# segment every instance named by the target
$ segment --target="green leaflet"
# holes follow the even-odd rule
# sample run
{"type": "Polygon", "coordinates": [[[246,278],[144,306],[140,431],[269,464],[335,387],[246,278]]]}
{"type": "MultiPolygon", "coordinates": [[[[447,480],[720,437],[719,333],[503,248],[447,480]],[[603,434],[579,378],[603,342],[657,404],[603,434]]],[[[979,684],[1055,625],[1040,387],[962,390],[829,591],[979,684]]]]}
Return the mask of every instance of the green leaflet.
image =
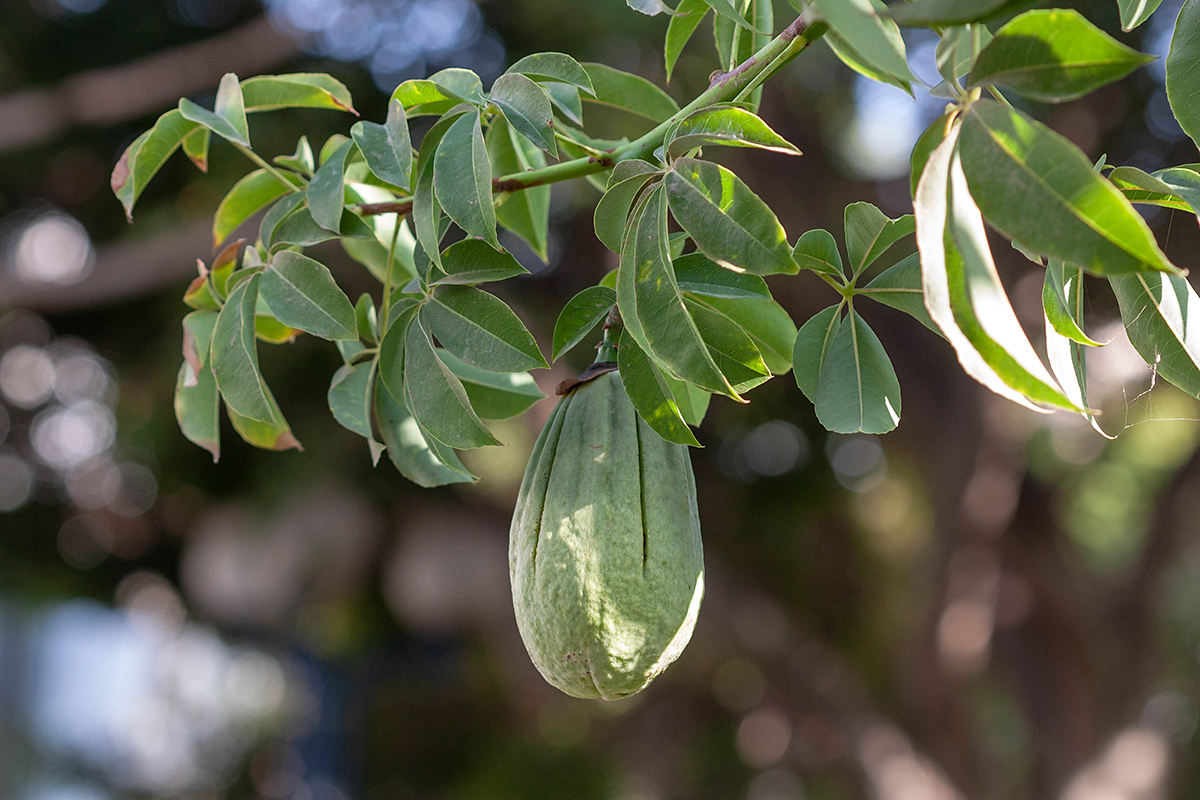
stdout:
{"type": "Polygon", "coordinates": [[[1123,321],[1132,344],[1149,366],[1159,375],[1194,397],[1200,397],[1200,326],[1192,324],[1200,320],[1200,299],[1184,277],[1156,273],[1147,273],[1124,276],[1113,276],[1109,279],[1117,298],[1123,321]]]}
{"type": "Polygon", "coordinates": [[[419,320],[408,325],[404,343],[403,368],[404,397],[408,407],[424,432],[443,444],[458,449],[465,449],[500,444],[474,412],[461,382],[443,363],[437,356],[427,332],[419,320]]]}
{"type": "MultiPolygon", "coordinates": [[[[448,216],[470,235],[483,239],[499,250],[500,246],[497,238],[495,212],[492,200],[491,171],[480,125],[480,112],[472,111],[457,118],[446,131],[438,145],[433,161],[433,183],[437,199],[448,216]]],[[[425,245],[418,225],[418,239],[425,245]]]]}
{"type": "Polygon", "coordinates": [[[962,123],[959,151],[972,196],[992,226],[1036,251],[1081,266],[1097,274],[1136,272],[1151,269],[1178,272],[1159,248],[1147,224],[1115,187],[1098,175],[1085,155],[1064,138],[1018,112],[991,101],[976,102],[962,123]]]}
{"type": "Polygon", "coordinates": [[[706,15],[710,7],[704,0],[682,0],[676,8],[676,14],[671,17],[665,39],[664,50],[666,72],[668,83],[680,55],[689,40],[706,15]]]}
{"type": "Polygon", "coordinates": [[[228,72],[220,81],[213,111],[208,110],[185,98],[180,100],[178,108],[183,117],[204,126],[220,136],[232,142],[246,147],[250,146],[248,127],[242,92],[237,76],[228,72]]]}
{"type": "Polygon", "coordinates": [[[234,429],[242,439],[253,446],[263,449],[278,451],[293,449],[303,451],[301,444],[294,436],[281,414],[273,398],[268,395],[273,408],[273,412],[280,421],[276,422],[255,420],[237,413],[226,401],[226,412],[234,429]]]}
{"type": "Polygon", "coordinates": [[[1081,287],[1082,275],[1080,268],[1067,265],[1057,259],[1051,259],[1047,266],[1042,298],[1045,321],[1060,335],[1077,343],[1090,346],[1103,346],[1103,343],[1094,341],[1083,332],[1080,323],[1082,316],[1082,291],[1081,287]]]}
{"type": "Polygon", "coordinates": [[[467,363],[495,372],[512,372],[548,367],[532,335],[506,304],[496,296],[470,286],[442,286],[421,310],[421,320],[444,347],[467,363]]]}
{"type": "Polygon", "coordinates": [[[1081,97],[1102,86],[1120,79],[1154,58],[1122,45],[1094,26],[1074,10],[1051,9],[1028,11],[1005,25],[979,55],[968,78],[968,87],[1003,84],[1032,99],[1048,102],[1061,102],[1081,97]]]}
{"type": "Polygon", "coordinates": [[[608,188],[597,204],[594,213],[594,228],[598,239],[611,251],[620,253],[630,209],[639,193],[648,182],[660,173],[654,166],[645,161],[630,160],[619,163],[610,176],[608,188]]]}
{"type": "Polygon", "coordinates": [[[377,361],[372,360],[358,365],[346,365],[339,368],[333,375],[327,394],[327,401],[332,414],[337,422],[348,430],[375,444],[371,411],[377,361]]]}
{"type": "Polygon", "coordinates": [[[202,171],[207,172],[208,164],[208,153],[211,140],[211,131],[206,128],[200,127],[188,134],[182,141],[182,148],[186,156],[202,171]]]}
{"type": "Polygon", "coordinates": [[[551,103],[548,93],[530,78],[518,73],[507,73],[497,78],[488,97],[501,111],[513,129],[553,156],[557,156],[557,148],[554,135],[551,103]]]}
{"type": "Polygon", "coordinates": [[[110,180],[111,189],[124,207],[128,220],[132,222],[132,209],[145,187],[165,162],[180,146],[185,139],[199,128],[199,124],[185,118],[176,108],[160,116],[153,127],[139,136],[124,152],[113,170],[110,180]]]}
{"type": "Polygon", "coordinates": [[[416,238],[424,251],[434,263],[440,266],[440,250],[442,209],[435,191],[435,155],[439,149],[440,143],[453,124],[465,116],[456,114],[441,118],[424,136],[416,162],[412,217],[416,238]]]}
{"type": "Polygon", "coordinates": [[[461,68],[447,68],[430,75],[429,79],[445,91],[470,103],[482,107],[487,103],[483,91],[481,78],[473,71],[461,68]]]}
{"type": "Polygon", "coordinates": [[[411,140],[403,107],[398,101],[390,100],[384,125],[365,121],[358,122],[351,128],[351,135],[373,174],[382,180],[406,190],[409,189],[413,161],[411,140]]]}
{"type": "Polygon", "coordinates": [[[355,145],[352,141],[346,140],[318,168],[308,186],[308,206],[313,220],[323,228],[336,233],[340,230],[345,198],[344,179],[345,166],[355,145]]]}
{"type": "Polygon", "coordinates": [[[731,171],[716,164],[682,157],[666,175],[664,183],[672,214],[705,255],[720,264],[760,275],[781,273],[794,275],[800,269],[792,257],[785,233],[773,211],[731,171]]]}
{"type": "Polygon", "coordinates": [[[246,113],[289,108],[313,108],[346,111],[357,114],[353,106],[351,95],[344,84],[326,74],[314,73],[294,73],[279,75],[260,75],[240,81],[246,113]]]}
{"type": "Polygon", "coordinates": [[[495,372],[481,369],[462,361],[446,350],[437,350],[438,357],[461,381],[472,407],[481,418],[487,420],[503,420],[519,415],[545,396],[540,390],[532,377],[526,372],[495,372]]]}
{"type": "Polygon", "coordinates": [[[741,400],[714,362],[691,316],[686,310],[676,282],[666,248],[667,240],[666,198],[663,188],[652,189],[634,211],[621,255],[617,278],[618,303],[626,329],[646,352],[678,377],[709,390],[723,393],[741,400]]]}
{"type": "Polygon", "coordinates": [[[315,169],[314,155],[310,144],[306,136],[302,136],[298,139],[294,153],[290,156],[282,155],[276,156],[272,159],[273,163],[302,174],[311,177],[315,169]]]}
{"type": "Polygon", "coordinates": [[[923,27],[957,25],[986,20],[1006,11],[1006,7],[1018,5],[1014,0],[914,0],[916,1],[889,7],[888,15],[900,25],[908,27],[923,27]]]}
{"type": "Polygon", "coordinates": [[[852,310],[836,329],[824,354],[818,379],[814,403],[818,419],[825,428],[833,432],[882,434],[893,430],[899,422],[901,410],[900,387],[891,363],[879,339],[860,316],[852,310]]]}
{"type": "Polygon", "coordinates": [[[215,463],[219,460],[220,452],[219,411],[219,396],[216,381],[210,368],[204,367],[197,370],[187,361],[181,365],[177,381],[174,402],[175,415],[181,431],[188,440],[210,452],[215,463]]]}
{"type": "Polygon", "coordinates": [[[639,76],[628,73],[598,63],[583,63],[595,92],[594,97],[586,98],[595,102],[616,107],[647,118],[658,124],[679,111],[679,107],[673,99],[654,84],[639,76]]]}
{"type": "Polygon", "coordinates": [[[770,378],[771,374],[753,341],[745,331],[728,317],[698,301],[685,298],[685,305],[695,324],[714,362],[730,384],[739,393],[745,392],[761,384],[770,378]]]}
{"type": "Polygon", "coordinates": [[[554,329],[552,343],[552,360],[556,361],[585,337],[605,318],[616,304],[617,300],[615,291],[607,287],[597,286],[585,289],[573,297],[563,308],[559,315],[554,329]]]}
{"type": "Polygon", "coordinates": [[[739,325],[751,338],[771,373],[777,375],[785,374],[792,367],[792,351],[797,332],[796,326],[785,309],[772,299],[767,298],[755,299],[748,298],[700,297],[693,295],[692,298],[721,313],[739,325]]]}
{"type": "Polygon", "coordinates": [[[496,250],[480,239],[464,239],[447,247],[441,256],[443,276],[430,282],[435,285],[468,284],[497,281],[530,273],[509,252],[496,250]]]}
{"type": "Polygon", "coordinates": [[[908,67],[905,48],[896,23],[890,19],[879,15],[879,11],[886,11],[884,4],[875,0],[815,0],[814,5],[829,25],[830,29],[871,67],[902,83],[910,83],[917,80],[908,67]]]}
{"type": "Polygon", "coordinates": [[[909,314],[939,335],[943,334],[930,317],[924,303],[919,253],[914,253],[882,272],[866,286],[855,291],[855,296],[864,296],[881,303],[909,314]]]}
{"type": "MultiPolygon", "coordinates": [[[[543,262],[548,262],[549,213],[551,192],[549,184],[500,195],[496,210],[497,222],[523,239],[543,262]]],[[[494,177],[514,174],[546,166],[545,155],[539,148],[520,135],[501,117],[494,120],[486,133],[485,142],[494,177]]]]}
{"type": "Polygon", "coordinates": [[[766,283],[761,277],[744,273],[737,273],[720,266],[700,253],[691,253],[673,259],[673,265],[678,285],[681,291],[711,297],[745,299],[772,299],[766,283]]]}
{"type": "Polygon", "coordinates": [[[260,276],[256,274],[241,282],[232,289],[225,304],[219,313],[212,335],[211,351],[212,367],[222,395],[232,410],[249,419],[277,424],[282,423],[269,392],[261,376],[255,341],[255,312],[260,276]]]}
{"type": "Polygon", "coordinates": [[[844,282],[843,264],[835,239],[829,232],[822,229],[813,229],[804,233],[797,242],[792,252],[793,258],[801,268],[808,269],[834,277],[844,282]]]}
{"type": "Polygon", "coordinates": [[[729,105],[715,105],[695,112],[679,122],[667,144],[667,153],[676,158],[692,149],[709,145],[723,145],[756,148],[793,155],[801,155],[800,150],[771,129],[761,118],[745,109],[729,105]]]}
{"type": "Polygon", "coordinates": [[[1177,20],[1166,64],[1166,89],[1171,108],[1184,131],[1200,146],[1200,0],[1185,0],[1177,20]]]}
{"type": "Polygon", "coordinates": [[[586,69],[573,58],[563,53],[548,52],[529,55],[516,61],[506,72],[523,74],[537,81],[571,85],[591,95],[596,94],[586,69]]]}
{"type": "Polygon", "coordinates": [[[844,214],[844,219],[846,242],[852,276],[856,278],[880,256],[894,244],[915,231],[915,222],[912,215],[905,215],[895,220],[890,219],[870,203],[860,202],[847,205],[844,214]]]}
{"type": "MultiPolygon", "coordinates": [[[[214,214],[213,227],[213,244],[216,248],[241,224],[281,196],[291,191],[274,176],[262,169],[258,169],[247,174],[234,185],[222,200],[214,214]]],[[[302,181],[297,177],[284,173],[293,186],[300,186],[302,181]]]]}
{"type": "Polygon", "coordinates": [[[696,447],[700,445],[682,417],[680,410],[665,376],[639,346],[627,328],[622,333],[617,352],[619,369],[624,388],[638,415],[660,436],[668,441],[696,447]]]}
{"type": "Polygon", "coordinates": [[[867,59],[857,52],[853,46],[833,31],[829,31],[822,38],[838,59],[855,72],[869,79],[895,86],[912,95],[912,89],[911,80],[897,78],[885,71],[878,69],[867,59]]]}
{"type": "Polygon", "coordinates": [[[828,352],[841,324],[841,303],[824,309],[811,317],[798,331],[792,353],[794,376],[797,385],[808,399],[815,403],[821,372],[828,352]]]}
{"type": "Polygon", "coordinates": [[[419,486],[426,488],[450,484],[475,482],[476,478],[462,464],[453,450],[440,444],[425,432],[405,404],[397,400],[377,382],[374,392],[376,416],[389,458],[398,471],[406,478],[419,486]]]}
{"type": "Polygon", "coordinates": [[[1113,169],[1107,177],[1131,203],[1154,205],[1195,213],[1191,205],[1178,195],[1175,189],[1159,178],[1148,174],[1138,168],[1124,166],[1113,169]]]}
{"type": "Polygon", "coordinates": [[[1163,0],[1118,0],[1118,5],[1120,10],[1122,29],[1128,32],[1139,26],[1148,19],[1158,8],[1163,0]]]}
{"type": "Polygon", "coordinates": [[[354,308],[327,268],[315,260],[291,251],[281,251],[275,255],[268,269],[262,273],[260,292],[276,319],[285,325],[331,340],[357,340],[359,336],[354,308]]]}

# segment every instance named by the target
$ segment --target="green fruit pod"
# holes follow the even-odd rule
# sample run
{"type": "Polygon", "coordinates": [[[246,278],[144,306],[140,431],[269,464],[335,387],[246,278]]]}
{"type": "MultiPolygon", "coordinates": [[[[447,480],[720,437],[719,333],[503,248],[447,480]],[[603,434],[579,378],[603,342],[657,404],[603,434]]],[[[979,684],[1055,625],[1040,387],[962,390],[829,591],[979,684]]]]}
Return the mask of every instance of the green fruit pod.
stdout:
{"type": "Polygon", "coordinates": [[[615,370],[574,385],[561,399],[538,438],[525,473],[510,529],[509,564],[515,612],[520,634],[535,666],[549,683],[574,697],[619,700],[639,692],[678,657],[692,636],[703,593],[703,558],[695,484],[687,447],[665,441],[638,417],[615,370]]]}

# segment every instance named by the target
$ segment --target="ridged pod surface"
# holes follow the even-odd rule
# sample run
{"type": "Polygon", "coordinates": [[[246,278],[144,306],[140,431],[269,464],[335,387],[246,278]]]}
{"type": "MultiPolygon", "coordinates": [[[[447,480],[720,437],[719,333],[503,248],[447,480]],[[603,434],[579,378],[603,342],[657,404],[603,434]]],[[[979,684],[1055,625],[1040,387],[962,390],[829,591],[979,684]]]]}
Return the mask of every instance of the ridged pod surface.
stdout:
{"type": "Polygon", "coordinates": [[[509,564],[515,611],[520,632],[531,659],[548,682],[574,697],[616,700],[636,694],[678,657],[692,635],[703,592],[703,561],[695,483],[686,447],[663,440],[638,417],[615,370],[576,386],[561,399],[538,438],[525,473],[510,529],[509,564]]]}

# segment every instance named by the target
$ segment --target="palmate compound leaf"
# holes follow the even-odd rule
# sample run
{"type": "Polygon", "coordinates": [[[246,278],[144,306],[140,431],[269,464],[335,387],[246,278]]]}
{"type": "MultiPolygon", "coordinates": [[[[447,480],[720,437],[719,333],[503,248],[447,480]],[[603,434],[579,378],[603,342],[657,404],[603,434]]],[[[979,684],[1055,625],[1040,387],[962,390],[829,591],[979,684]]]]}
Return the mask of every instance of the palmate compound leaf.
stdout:
{"type": "Polygon", "coordinates": [[[617,277],[618,304],[626,329],[648,355],[680,378],[708,390],[723,393],[735,399],[741,399],[714,362],[694,321],[685,308],[672,268],[667,246],[666,198],[662,187],[650,190],[634,209],[621,254],[617,277]]]}
{"type": "Polygon", "coordinates": [[[784,231],[773,211],[731,171],[714,163],[683,157],[666,174],[664,183],[672,214],[705,255],[722,265],[760,275],[797,273],[800,269],[794,260],[784,231]]]}
{"type": "Polygon", "coordinates": [[[1161,273],[1146,273],[1110,277],[1130,342],[1154,372],[1194,397],[1200,397],[1200,298],[1185,278],[1161,273]]]}
{"type": "Polygon", "coordinates": [[[890,361],[879,339],[860,316],[852,309],[847,318],[837,325],[823,357],[816,388],[814,403],[818,419],[827,430],[839,433],[862,433],[881,434],[891,431],[899,422],[901,410],[900,387],[890,361]]]}
{"type": "Polygon", "coordinates": [[[978,56],[967,80],[968,88],[1000,84],[1010,87],[1028,98],[1045,102],[1061,102],[1079,98],[1102,86],[1120,79],[1155,58],[1136,51],[1114,40],[1075,11],[1067,9],[1043,9],[1025,12],[1004,26],[978,56]]]}
{"type": "Polygon", "coordinates": [[[585,338],[600,322],[606,318],[616,304],[617,298],[615,291],[605,286],[596,286],[585,289],[576,295],[565,305],[560,313],[553,332],[552,360],[555,361],[585,338]]]}
{"type": "Polygon", "coordinates": [[[1169,52],[1166,61],[1166,91],[1172,110],[1183,129],[1199,147],[1200,145],[1200,0],[1186,0],[1178,16],[1169,52]]]}
{"type": "MultiPolygon", "coordinates": [[[[433,183],[437,199],[445,213],[468,234],[485,240],[499,251],[500,247],[497,237],[495,212],[492,199],[491,170],[480,124],[480,112],[473,110],[457,118],[445,132],[437,146],[437,152],[433,161],[433,183]]],[[[424,247],[425,241],[418,228],[418,236],[424,247]]]]}
{"type": "Polygon", "coordinates": [[[1146,222],[1113,185],[1098,175],[1084,153],[1064,138],[1013,109],[983,99],[973,104],[962,122],[958,150],[971,194],[988,221],[1005,235],[1042,254],[1079,265],[1093,273],[1103,275],[1144,271],[1150,269],[1179,273],[1159,248],[1146,222]]]}
{"type": "Polygon", "coordinates": [[[333,278],[327,267],[308,257],[291,251],[281,251],[275,255],[269,267],[262,274],[260,292],[275,318],[285,325],[331,340],[355,340],[359,338],[354,307],[333,278]]]}
{"type": "Polygon", "coordinates": [[[637,344],[627,328],[622,333],[617,349],[619,369],[625,390],[638,415],[660,436],[668,441],[691,446],[700,446],[684,419],[665,375],[637,344]]]}
{"type": "Polygon", "coordinates": [[[1041,365],[1015,319],[993,267],[982,221],[955,161],[960,130],[956,125],[933,151],[925,165],[914,202],[925,305],[929,313],[955,351],[965,372],[995,393],[1034,410],[1043,410],[1034,402],[1080,410],[1060,393],[1041,365]],[[951,193],[951,174],[956,176],[951,193]]]}
{"type": "Polygon", "coordinates": [[[871,203],[859,202],[847,206],[844,213],[844,221],[847,251],[850,263],[851,275],[856,278],[893,245],[916,230],[913,215],[905,215],[893,221],[871,203]]]}

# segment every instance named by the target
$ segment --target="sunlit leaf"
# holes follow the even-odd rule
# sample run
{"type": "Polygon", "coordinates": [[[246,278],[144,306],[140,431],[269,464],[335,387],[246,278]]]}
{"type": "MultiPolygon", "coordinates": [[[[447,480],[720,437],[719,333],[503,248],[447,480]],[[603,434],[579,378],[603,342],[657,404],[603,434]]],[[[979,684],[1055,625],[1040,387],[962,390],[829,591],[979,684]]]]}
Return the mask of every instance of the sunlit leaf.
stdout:
{"type": "Polygon", "coordinates": [[[1157,273],[1110,276],[1130,342],[1155,373],[1195,397],[1200,397],[1200,298],[1184,277],[1157,273]]]}
{"type": "Polygon", "coordinates": [[[145,187],[175,150],[179,148],[184,140],[199,128],[199,124],[185,118],[176,108],[160,116],[152,128],[143,133],[128,146],[115,166],[110,179],[111,189],[123,205],[128,219],[132,222],[132,209],[145,187]]]}
{"type": "Polygon", "coordinates": [[[187,98],[180,99],[179,110],[183,117],[204,126],[220,136],[234,143],[249,147],[250,141],[242,92],[237,76],[228,72],[220,81],[213,111],[205,109],[187,98]]]}
{"type": "Polygon", "coordinates": [[[846,243],[852,275],[857,277],[894,244],[915,231],[915,222],[912,215],[905,215],[895,220],[890,219],[870,203],[860,202],[847,205],[844,214],[846,243]]]}
{"type": "Polygon", "coordinates": [[[789,314],[773,299],[732,298],[690,295],[694,299],[718,311],[738,324],[750,337],[758,349],[766,365],[774,376],[784,374],[792,368],[792,350],[797,333],[797,329],[789,314]]]}
{"type": "Polygon", "coordinates": [[[646,422],[655,433],[668,441],[698,447],[699,443],[683,419],[665,376],[639,346],[629,331],[624,330],[618,345],[618,364],[623,386],[639,417],[646,422]]]}
{"type": "Polygon", "coordinates": [[[741,394],[770,379],[771,374],[752,339],[735,323],[723,314],[700,302],[686,298],[685,305],[703,339],[714,362],[735,390],[741,394]]]}
{"type": "Polygon", "coordinates": [[[718,105],[699,110],[681,120],[668,144],[668,153],[672,156],[679,156],[694,148],[710,145],[723,145],[756,148],[793,155],[801,155],[799,149],[780,136],[755,114],[736,106],[718,105]]]}
{"type": "Polygon", "coordinates": [[[353,107],[351,96],[345,85],[325,73],[293,73],[291,74],[257,76],[240,81],[246,112],[266,111],[284,108],[318,108],[346,111],[357,114],[353,107]]]}
{"type": "MultiPolygon", "coordinates": [[[[213,241],[214,247],[218,246],[245,221],[290,190],[273,175],[260,168],[249,173],[238,181],[223,198],[214,215],[213,226],[213,241]]],[[[293,186],[301,186],[300,178],[288,176],[293,186]]]]}
{"type": "Polygon", "coordinates": [[[1081,327],[1082,271],[1077,267],[1067,265],[1057,259],[1051,259],[1047,266],[1042,295],[1043,307],[1046,322],[1059,334],[1074,342],[1090,346],[1103,346],[1101,342],[1094,341],[1084,333],[1081,327]]]}
{"type": "Polygon", "coordinates": [[[908,67],[904,43],[896,23],[888,18],[879,16],[879,12],[887,10],[884,4],[870,0],[814,0],[814,5],[834,33],[851,47],[869,66],[901,82],[912,82],[916,80],[908,67]]]}
{"type": "Polygon", "coordinates": [[[1199,147],[1200,145],[1200,0],[1185,0],[1176,22],[1174,34],[1166,61],[1166,91],[1173,113],[1183,129],[1199,147]]]}
{"type": "Polygon", "coordinates": [[[797,385],[808,399],[815,403],[818,384],[825,358],[838,331],[841,323],[841,304],[826,308],[814,315],[800,327],[796,337],[792,353],[794,376],[797,385]]]}

